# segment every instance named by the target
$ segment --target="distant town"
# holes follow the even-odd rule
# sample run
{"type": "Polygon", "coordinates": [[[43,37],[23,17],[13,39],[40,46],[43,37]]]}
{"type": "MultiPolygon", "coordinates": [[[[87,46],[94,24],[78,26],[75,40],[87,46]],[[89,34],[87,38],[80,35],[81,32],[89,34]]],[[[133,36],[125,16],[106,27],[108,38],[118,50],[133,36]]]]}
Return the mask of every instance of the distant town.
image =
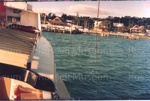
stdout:
{"type": "MultiPolygon", "coordinates": [[[[150,18],[142,18],[126,16],[122,17],[115,17],[109,16],[106,18],[94,18],[82,16],[79,16],[78,12],[76,15],[76,16],[71,15],[63,14],[60,16],[55,15],[54,13],[49,13],[47,16],[45,13],[41,13],[41,23],[44,24],[44,23],[47,24],[58,26],[73,26],[79,29],[86,30],[87,32],[95,28],[101,29],[109,32],[111,31],[116,32],[120,32],[137,33],[148,33],[150,29],[150,18]]],[[[44,29],[44,26],[43,27],[44,29]]]]}

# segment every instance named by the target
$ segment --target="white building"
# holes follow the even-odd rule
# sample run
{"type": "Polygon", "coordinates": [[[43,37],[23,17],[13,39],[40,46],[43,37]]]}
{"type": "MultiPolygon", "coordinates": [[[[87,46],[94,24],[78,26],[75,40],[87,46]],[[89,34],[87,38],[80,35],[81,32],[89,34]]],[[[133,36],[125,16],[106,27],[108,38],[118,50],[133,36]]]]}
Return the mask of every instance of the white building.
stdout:
{"type": "Polygon", "coordinates": [[[94,28],[99,28],[102,23],[102,21],[96,21],[95,19],[94,24],[94,28]]]}
{"type": "Polygon", "coordinates": [[[11,24],[18,24],[28,26],[34,26],[38,29],[41,30],[40,24],[41,25],[40,19],[38,19],[40,15],[40,14],[37,13],[32,11],[32,5],[31,3],[21,2],[1,2],[0,4],[1,8],[0,6],[0,12],[1,10],[3,14],[1,16],[0,14],[0,18],[4,18],[1,20],[5,21],[5,25],[7,26],[11,24]]]}

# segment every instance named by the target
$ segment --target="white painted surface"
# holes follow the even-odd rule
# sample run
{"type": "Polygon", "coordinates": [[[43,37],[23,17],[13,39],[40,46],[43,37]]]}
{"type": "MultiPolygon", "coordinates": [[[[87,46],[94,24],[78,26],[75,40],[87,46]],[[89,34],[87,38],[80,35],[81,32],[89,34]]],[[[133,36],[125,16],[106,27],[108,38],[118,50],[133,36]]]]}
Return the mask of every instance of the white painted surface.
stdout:
{"type": "Polygon", "coordinates": [[[38,28],[40,31],[41,33],[41,20],[40,13],[38,13],[38,28]]]}
{"type": "Polygon", "coordinates": [[[38,13],[35,13],[26,11],[22,11],[21,16],[20,14],[21,18],[21,25],[30,26],[36,26],[34,27],[39,28],[38,24],[39,25],[38,13]]]}

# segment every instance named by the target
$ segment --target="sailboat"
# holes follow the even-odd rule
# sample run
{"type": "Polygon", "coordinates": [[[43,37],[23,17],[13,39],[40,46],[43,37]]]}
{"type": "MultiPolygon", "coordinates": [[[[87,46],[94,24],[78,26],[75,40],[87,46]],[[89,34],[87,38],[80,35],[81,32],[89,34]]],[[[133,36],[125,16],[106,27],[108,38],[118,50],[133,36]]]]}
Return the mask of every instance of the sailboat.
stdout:
{"type": "Polygon", "coordinates": [[[31,3],[21,2],[0,2],[0,100],[25,100],[29,99],[31,100],[36,99],[40,100],[41,99],[53,99],[51,100],[60,99],[70,99],[70,95],[64,83],[61,78],[57,76],[54,64],[54,54],[53,49],[50,43],[42,36],[41,27],[40,14],[33,11],[32,10],[32,5],[31,3]]]}

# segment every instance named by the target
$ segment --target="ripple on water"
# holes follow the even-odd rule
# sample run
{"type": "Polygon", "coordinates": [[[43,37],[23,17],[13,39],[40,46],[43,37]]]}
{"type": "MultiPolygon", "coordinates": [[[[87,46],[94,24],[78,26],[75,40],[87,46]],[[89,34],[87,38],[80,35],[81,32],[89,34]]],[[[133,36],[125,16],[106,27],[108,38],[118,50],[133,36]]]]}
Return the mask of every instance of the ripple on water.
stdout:
{"type": "Polygon", "coordinates": [[[55,33],[46,32],[42,34],[51,42],[54,49],[55,61],[56,66],[58,74],[62,77],[72,97],[76,99],[150,99],[150,94],[149,90],[150,88],[150,84],[149,86],[150,80],[149,76],[150,74],[150,44],[150,40],[130,40],[122,38],[116,37],[112,37],[104,38],[97,36],[97,43],[96,40],[96,36],[92,35],[75,35],[55,33]],[[96,49],[96,45],[99,47],[96,49]]]}

